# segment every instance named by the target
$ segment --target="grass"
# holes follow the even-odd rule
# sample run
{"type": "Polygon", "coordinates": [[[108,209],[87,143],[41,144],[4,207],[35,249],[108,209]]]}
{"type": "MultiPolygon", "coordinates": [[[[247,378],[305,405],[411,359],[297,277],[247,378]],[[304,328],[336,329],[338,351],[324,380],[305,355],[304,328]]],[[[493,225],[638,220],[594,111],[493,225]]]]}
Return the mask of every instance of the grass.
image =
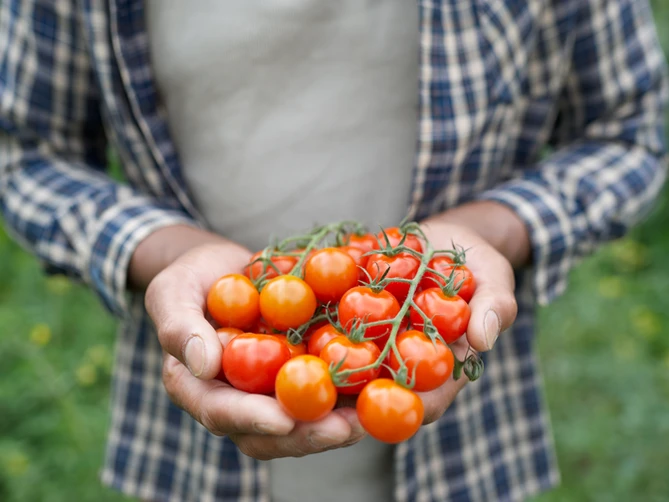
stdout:
{"type": "MultiPolygon", "coordinates": [[[[540,311],[539,348],[546,378],[546,393],[551,413],[563,480],[561,488],[536,498],[535,502],[622,501],[627,500],[664,501],[669,498],[669,324],[669,299],[666,286],[669,271],[669,211],[669,191],[650,218],[625,239],[607,246],[573,272],[569,292],[549,307],[540,311]]],[[[44,278],[36,260],[18,248],[0,228],[0,385],[0,500],[8,502],[91,500],[101,502],[126,500],[98,483],[97,473],[101,465],[108,418],[108,391],[116,324],[86,289],[59,277],[44,278]]],[[[669,49],[669,5],[659,0],[653,2],[663,44],[669,49]]]]}

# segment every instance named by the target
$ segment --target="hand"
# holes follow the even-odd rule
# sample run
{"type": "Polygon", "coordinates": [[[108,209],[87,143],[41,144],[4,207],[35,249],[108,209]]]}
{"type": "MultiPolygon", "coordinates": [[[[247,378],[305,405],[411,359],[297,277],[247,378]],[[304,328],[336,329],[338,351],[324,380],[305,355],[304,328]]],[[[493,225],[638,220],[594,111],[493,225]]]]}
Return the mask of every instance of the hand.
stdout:
{"type": "MultiPolygon", "coordinates": [[[[210,286],[223,274],[240,272],[251,256],[250,251],[219,237],[193,229],[167,228],[152,234],[138,248],[131,264],[131,271],[158,268],[153,262],[143,265],[143,260],[151,260],[152,256],[168,257],[171,262],[151,280],[146,292],[145,302],[147,310],[156,327],[160,343],[164,350],[163,381],[169,397],[215,435],[229,435],[243,453],[261,460],[290,456],[301,456],[355,443],[365,435],[353,409],[337,409],[318,422],[298,424],[285,413],[275,399],[269,396],[248,394],[214,379],[220,369],[222,350],[217,334],[205,317],[206,296],[210,286]],[[197,242],[196,246],[175,258],[168,250],[172,242],[178,249],[185,242],[197,242]],[[183,233],[199,232],[186,238],[183,233]]],[[[140,285],[143,276],[139,273],[133,282],[140,285]]]]}
{"type": "MultiPolygon", "coordinates": [[[[471,269],[477,281],[477,288],[470,302],[471,316],[466,335],[452,345],[455,356],[463,361],[469,347],[476,351],[486,351],[492,348],[500,332],[511,326],[517,316],[517,305],[514,293],[515,283],[511,261],[518,265],[524,264],[529,255],[529,242],[524,225],[508,208],[494,203],[483,202],[461,207],[425,221],[422,226],[427,237],[435,249],[451,248],[451,241],[467,249],[467,267],[471,269]]],[[[444,385],[430,392],[420,394],[425,406],[424,424],[431,423],[439,419],[468,381],[464,373],[457,382],[451,377],[444,385]]]]}

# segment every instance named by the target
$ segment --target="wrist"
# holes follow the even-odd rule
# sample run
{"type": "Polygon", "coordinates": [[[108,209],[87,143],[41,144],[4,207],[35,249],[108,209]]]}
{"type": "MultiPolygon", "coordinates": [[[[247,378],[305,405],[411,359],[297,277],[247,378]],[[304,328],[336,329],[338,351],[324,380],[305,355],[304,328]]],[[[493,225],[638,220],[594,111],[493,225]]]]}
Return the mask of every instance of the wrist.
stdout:
{"type": "Polygon", "coordinates": [[[531,244],[527,227],[519,216],[509,207],[500,203],[492,201],[476,201],[464,204],[431,217],[425,222],[442,223],[464,226],[475,232],[505,257],[515,269],[528,265],[531,259],[531,244]]]}
{"type": "Polygon", "coordinates": [[[234,244],[221,236],[193,226],[179,224],[161,228],[153,232],[139,243],[131,258],[128,269],[128,288],[135,290],[141,290],[147,287],[155,276],[185,253],[194,248],[209,244],[234,244]]]}

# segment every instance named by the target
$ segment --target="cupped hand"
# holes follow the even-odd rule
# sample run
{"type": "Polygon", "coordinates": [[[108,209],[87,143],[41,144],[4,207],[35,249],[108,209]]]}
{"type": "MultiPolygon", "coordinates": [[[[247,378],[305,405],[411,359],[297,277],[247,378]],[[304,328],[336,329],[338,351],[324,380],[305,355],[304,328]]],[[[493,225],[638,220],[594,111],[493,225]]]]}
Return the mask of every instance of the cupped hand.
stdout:
{"type": "MultiPolygon", "coordinates": [[[[146,291],[145,304],[148,312],[155,325],[160,344],[164,350],[163,381],[169,397],[215,435],[228,435],[243,453],[261,460],[291,456],[301,456],[355,443],[365,436],[354,410],[345,408],[335,410],[320,421],[309,423],[297,423],[287,415],[273,397],[245,393],[215,379],[221,366],[222,348],[214,328],[205,317],[206,295],[211,286],[221,275],[240,272],[251,256],[249,251],[238,245],[222,240],[201,244],[180,255],[153,278],[146,291]]],[[[164,231],[160,241],[166,241],[164,231]]],[[[144,248],[142,255],[150,255],[144,248]]]]}
{"type": "MultiPolygon", "coordinates": [[[[508,259],[477,232],[462,224],[434,220],[423,223],[422,228],[434,249],[450,249],[453,243],[466,249],[466,265],[472,271],[477,283],[475,292],[470,302],[471,316],[466,334],[451,346],[456,357],[462,360],[473,350],[478,352],[490,350],[502,331],[511,326],[517,316],[517,305],[514,292],[515,283],[513,269],[508,259]]],[[[431,423],[440,418],[468,381],[464,373],[457,381],[452,377],[442,386],[430,392],[420,393],[425,407],[424,423],[431,423]]]]}

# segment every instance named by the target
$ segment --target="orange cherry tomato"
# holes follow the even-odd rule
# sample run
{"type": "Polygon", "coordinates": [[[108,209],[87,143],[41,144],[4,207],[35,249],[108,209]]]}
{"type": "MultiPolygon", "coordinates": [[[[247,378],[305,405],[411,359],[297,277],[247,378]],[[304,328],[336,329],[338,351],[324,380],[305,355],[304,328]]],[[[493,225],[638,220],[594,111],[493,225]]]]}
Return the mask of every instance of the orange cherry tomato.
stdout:
{"type": "Polygon", "coordinates": [[[259,301],[259,293],[251,281],[246,277],[240,274],[228,274],[217,280],[210,289],[207,298],[207,309],[214,320],[222,327],[232,327],[244,330],[250,328],[260,318],[259,301]]]}
{"type": "Polygon", "coordinates": [[[324,248],[316,251],[307,259],[304,269],[304,280],[313,290],[318,300],[323,303],[337,302],[346,291],[358,284],[358,270],[354,259],[346,252],[338,248],[324,248]]]}
{"type": "Polygon", "coordinates": [[[324,361],[314,355],[300,355],[286,362],[279,371],[276,378],[276,398],[285,411],[295,420],[308,421],[315,421],[321,419],[334,409],[337,398],[337,391],[331,379],[328,366],[324,361]]]}
{"type": "Polygon", "coordinates": [[[356,408],[359,420],[364,429],[374,438],[385,443],[395,444],[407,440],[417,432],[423,422],[424,414],[424,407],[421,399],[416,393],[388,379],[376,379],[367,384],[357,398],[356,408]]]}
{"type": "Polygon", "coordinates": [[[269,258],[271,264],[261,261],[263,260],[256,261],[261,257],[263,250],[255,253],[251,258],[249,263],[244,270],[244,275],[255,281],[265,275],[264,279],[268,280],[278,276],[290,273],[297,262],[298,258],[294,256],[289,256],[277,255],[269,258]]]}
{"type": "Polygon", "coordinates": [[[286,331],[291,328],[297,328],[311,319],[318,305],[316,297],[310,286],[300,278],[289,275],[283,275],[270,280],[263,288],[260,294],[260,312],[263,318],[271,327],[280,331],[286,331]]]}

